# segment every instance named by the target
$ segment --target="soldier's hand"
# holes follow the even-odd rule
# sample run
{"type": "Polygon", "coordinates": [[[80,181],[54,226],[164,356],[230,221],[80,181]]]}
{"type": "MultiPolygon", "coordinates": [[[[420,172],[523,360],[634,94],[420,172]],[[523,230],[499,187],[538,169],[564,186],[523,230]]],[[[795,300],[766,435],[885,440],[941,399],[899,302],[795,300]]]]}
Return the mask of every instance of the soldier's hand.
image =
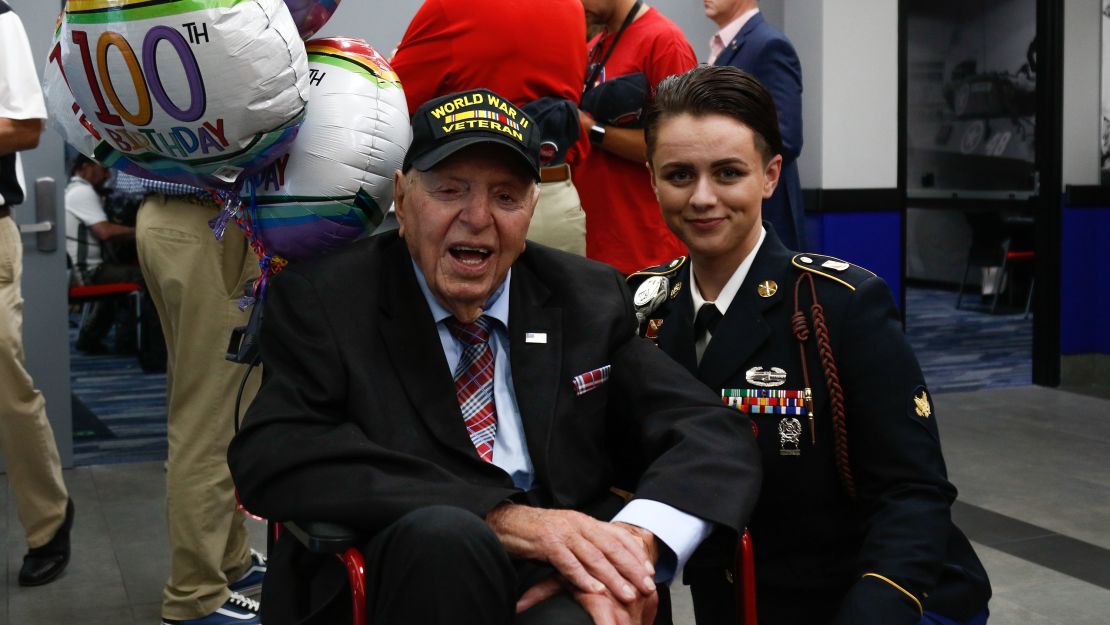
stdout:
{"type": "Polygon", "coordinates": [[[537,604],[566,590],[564,581],[558,575],[544,580],[536,584],[527,590],[518,600],[516,604],[516,613],[522,613],[537,604]]]}
{"type": "MultiPolygon", "coordinates": [[[[590,614],[595,625],[651,625],[654,621],[658,605],[658,597],[657,592],[639,596],[636,600],[629,602],[618,601],[606,590],[596,593],[586,593],[573,588],[572,594],[577,602],[590,614]]],[[[567,591],[567,583],[559,577],[551,577],[537,584],[528,590],[518,601],[516,608],[518,614],[551,597],[567,591]]]]}
{"type": "Polygon", "coordinates": [[[495,509],[485,518],[511,556],[548,562],[577,590],[586,593],[599,593],[606,591],[621,602],[632,603],[655,593],[653,562],[643,539],[622,525],[599,521],[577,511],[543,509],[511,504],[506,504],[495,509]]]}
{"type": "Polygon", "coordinates": [[[656,591],[630,602],[617,601],[609,592],[593,593],[574,592],[574,597],[591,617],[595,625],[650,625],[654,622],[658,605],[658,596],[656,591]]]}

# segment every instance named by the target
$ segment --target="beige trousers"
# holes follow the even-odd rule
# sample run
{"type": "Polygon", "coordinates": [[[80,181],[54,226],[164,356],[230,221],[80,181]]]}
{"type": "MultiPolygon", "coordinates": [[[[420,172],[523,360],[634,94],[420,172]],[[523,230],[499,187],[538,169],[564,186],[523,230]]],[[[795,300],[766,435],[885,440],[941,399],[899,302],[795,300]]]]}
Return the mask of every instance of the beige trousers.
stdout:
{"type": "Polygon", "coordinates": [[[0,217],[0,443],[6,463],[9,483],[28,546],[32,548],[43,546],[52,538],[64,521],[68,493],[62,478],[59,454],[52,430],[46,414],[44,398],[25,369],[22,339],[22,244],[17,226],[11,217],[0,217]]]}
{"type": "Polygon", "coordinates": [[[586,220],[579,195],[570,177],[564,181],[540,183],[540,195],[527,235],[527,239],[568,252],[582,256],[586,254],[586,220]]]}
{"type": "MultiPolygon", "coordinates": [[[[213,613],[230,596],[226,585],[242,576],[250,566],[250,554],[244,514],[238,510],[225,452],[233,434],[234,402],[246,366],[224,360],[231,329],[246,323],[250,312],[237,309],[247,281],[259,274],[257,259],[234,223],[229,224],[222,241],[216,241],[207,222],[218,214],[214,204],[185,196],[171,198],[151,193],[138,211],[136,237],[141,269],[161,321],[168,352],[167,386],[168,410],[167,517],[171,557],[171,574],[164,588],[162,614],[164,618],[187,620],[213,613]]],[[[255,371],[240,403],[244,411],[257,391],[260,372],[255,371]]]]}

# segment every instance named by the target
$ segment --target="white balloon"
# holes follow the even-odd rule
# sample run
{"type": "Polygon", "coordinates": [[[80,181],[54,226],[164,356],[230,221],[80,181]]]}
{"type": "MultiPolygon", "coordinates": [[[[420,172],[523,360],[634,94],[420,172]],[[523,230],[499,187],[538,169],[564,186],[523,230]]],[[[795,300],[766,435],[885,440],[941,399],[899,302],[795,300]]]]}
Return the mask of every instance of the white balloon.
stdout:
{"type": "Polygon", "coordinates": [[[209,185],[231,185],[279,155],[294,138],[308,99],[308,71],[304,46],[283,0],[253,0],[231,3],[221,0],[67,0],[61,32],[61,61],[74,99],[108,144],[158,178],[209,185]]]}
{"type": "Polygon", "coordinates": [[[48,111],[47,125],[59,133],[65,141],[86,156],[92,158],[98,145],[103,142],[98,130],[88,121],[83,112],[76,103],[67,83],[62,69],[60,36],[61,30],[61,16],[59,16],[57,27],[43,73],[42,88],[48,111]]]}

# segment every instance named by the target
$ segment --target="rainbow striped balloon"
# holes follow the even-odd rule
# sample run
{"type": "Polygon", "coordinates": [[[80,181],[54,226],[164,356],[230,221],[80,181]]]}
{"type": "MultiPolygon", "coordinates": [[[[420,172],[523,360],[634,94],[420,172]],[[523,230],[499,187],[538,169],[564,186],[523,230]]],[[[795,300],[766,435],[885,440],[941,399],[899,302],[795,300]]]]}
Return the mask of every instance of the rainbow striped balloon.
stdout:
{"type": "Polygon", "coordinates": [[[327,38],[307,42],[310,100],[304,123],[287,153],[277,158],[273,164],[252,177],[242,196],[266,252],[292,261],[318,255],[365,234],[369,228],[378,223],[392,202],[392,174],[401,164],[411,138],[407,104],[399,79],[383,56],[363,40],[348,38],[327,38]]]}

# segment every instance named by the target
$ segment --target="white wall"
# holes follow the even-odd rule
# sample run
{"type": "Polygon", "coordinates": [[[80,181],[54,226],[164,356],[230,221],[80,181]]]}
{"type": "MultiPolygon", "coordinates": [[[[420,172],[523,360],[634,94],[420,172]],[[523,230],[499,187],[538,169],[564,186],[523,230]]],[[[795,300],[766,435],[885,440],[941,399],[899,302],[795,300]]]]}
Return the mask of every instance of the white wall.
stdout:
{"type": "MultiPolygon", "coordinates": [[[[396,47],[412,17],[422,3],[421,0],[345,0],[340,5],[333,17],[318,36],[347,36],[363,38],[386,55],[396,47]]],[[[646,3],[655,7],[672,20],[683,30],[701,62],[708,55],[708,40],[716,30],[715,25],[705,16],[702,4],[691,0],[654,0],[646,3]]],[[[772,11],[781,0],[765,0],[772,11]]],[[[544,0],[505,0],[508,5],[517,2],[538,2],[544,0]]]]}
{"type": "Polygon", "coordinates": [[[321,37],[344,36],[362,38],[388,57],[400,41],[409,22],[422,3],[418,0],[346,0],[341,2],[332,18],[316,36],[321,37]]]}
{"type": "Polygon", "coordinates": [[[820,79],[822,94],[821,124],[818,128],[806,127],[806,142],[817,130],[821,132],[821,187],[826,189],[849,188],[893,188],[897,186],[898,138],[897,95],[898,77],[898,3],[890,0],[821,0],[825,6],[822,23],[822,73],[819,78],[810,74],[809,84],[820,79]]]}
{"type": "Polygon", "coordinates": [[[1101,63],[1100,0],[1064,0],[1065,39],[1064,46],[1063,140],[1062,168],[1064,184],[1087,185],[1099,184],[1100,132],[1100,73],[1101,63]]]}
{"type": "Polygon", "coordinates": [[[785,19],[785,0],[759,0],[759,7],[766,21],[782,31],[785,19]]]}
{"type": "Polygon", "coordinates": [[[803,77],[803,150],[798,162],[802,188],[894,188],[897,184],[898,15],[897,3],[889,0],[809,0],[783,3],[784,30],[799,54],[803,77]]]}
{"type": "Polygon", "coordinates": [[[823,170],[822,163],[822,118],[823,96],[822,80],[824,61],[823,43],[824,39],[823,19],[825,3],[807,0],[785,3],[783,14],[783,31],[791,41],[799,57],[802,71],[803,145],[798,161],[800,184],[805,189],[821,187],[823,170]]]}

